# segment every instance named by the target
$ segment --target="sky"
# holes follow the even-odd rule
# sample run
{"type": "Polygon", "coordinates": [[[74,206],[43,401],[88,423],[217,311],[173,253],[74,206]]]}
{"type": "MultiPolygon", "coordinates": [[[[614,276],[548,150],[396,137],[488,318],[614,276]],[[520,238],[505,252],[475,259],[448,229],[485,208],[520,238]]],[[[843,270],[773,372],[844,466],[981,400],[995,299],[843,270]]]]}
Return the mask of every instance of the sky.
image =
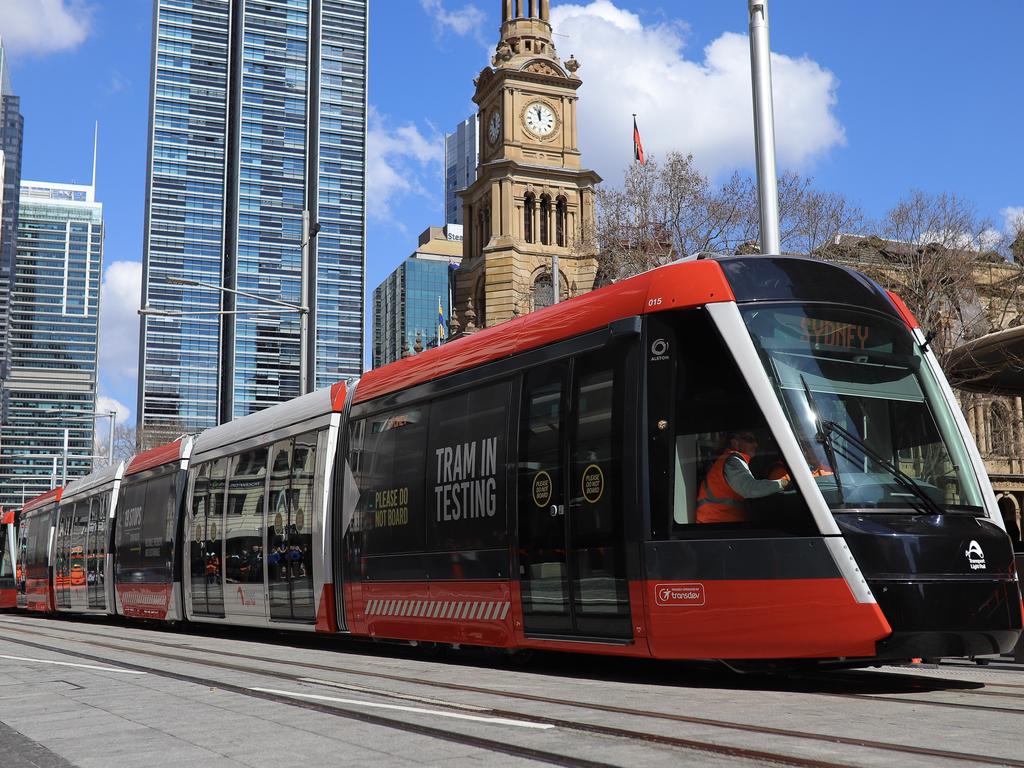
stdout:
{"type": "MultiPolygon", "coordinates": [[[[853,3],[812,0],[770,0],[769,11],[779,168],[812,176],[818,188],[843,193],[870,217],[880,217],[910,190],[957,193],[998,229],[1024,210],[1024,166],[1019,139],[1024,119],[1018,44],[1020,4],[1011,0],[966,4],[945,0],[863,0],[853,3]]],[[[89,183],[94,121],[100,122],[97,192],[106,214],[105,269],[101,291],[100,410],[117,408],[120,422],[134,422],[152,16],[151,0],[0,0],[0,35],[10,57],[14,91],[21,96],[25,125],[23,179],[89,183]]],[[[599,171],[607,184],[619,185],[632,156],[632,113],[636,113],[646,152],[657,156],[673,150],[692,153],[698,166],[712,178],[754,170],[746,0],[552,0],[552,20],[559,56],[580,60],[580,142],[584,165],[599,171]]],[[[443,135],[473,113],[473,80],[488,63],[499,35],[501,0],[370,0],[367,271],[367,306],[373,290],[416,246],[419,232],[443,224],[443,135]]]]}

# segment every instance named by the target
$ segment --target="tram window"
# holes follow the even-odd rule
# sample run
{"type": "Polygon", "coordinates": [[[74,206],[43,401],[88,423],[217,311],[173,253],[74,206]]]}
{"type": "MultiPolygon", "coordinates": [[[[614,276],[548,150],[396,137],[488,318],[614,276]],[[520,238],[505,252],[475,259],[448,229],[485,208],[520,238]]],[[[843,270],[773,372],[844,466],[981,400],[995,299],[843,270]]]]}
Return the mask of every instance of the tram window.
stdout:
{"type": "Polygon", "coordinates": [[[812,532],[813,526],[807,505],[794,489],[735,504],[736,514],[722,522],[698,524],[697,503],[701,485],[717,460],[732,444],[729,436],[739,434],[756,438],[756,444],[746,443],[750,457],[749,466],[754,478],[764,479],[788,473],[774,438],[736,363],[704,310],[661,314],[649,317],[648,336],[648,430],[652,538],[735,535],[765,536],[812,532]]]}
{"type": "Polygon", "coordinates": [[[426,471],[426,443],[428,410],[426,406],[416,406],[375,415],[366,419],[363,428],[361,452],[355,481],[359,491],[355,527],[362,535],[362,555],[384,554],[422,550],[425,542],[424,515],[424,479],[426,471]]]}
{"type": "Polygon", "coordinates": [[[507,529],[506,512],[506,442],[509,383],[498,384],[449,396],[431,404],[429,436],[426,449],[427,469],[427,548],[434,550],[472,550],[505,546],[507,529]]]}
{"type": "Polygon", "coordinates": [[[294,618],[312,620],[315,614],[312,552],[313,548],[312,530],[315,511],[315,501],[318,433],[313,432],[297,436],[294,441],[291,484],[292,499],[288,557],[291,581],[291,599],[294,618]]]}
{"type": "Polygon", "coordinates": [[[140,580],[142,575],[142,543],[143,513],[146,495],[145,483],[137,482],[127,482],[123,485],[121,498],[118,505],[116,524],[117,579],[122,582],[140,580]]]}
{"type": "Polygon", "coordinates": [[[2,545],[3,555],[2,563],[0,561],[0,578],[9,578],[14,575],[12,558],[7,544],[6,535],[6,531],[0,529],[0,533],[4,538],[0,543],[2,545]]]}
{"type": "Polygon", "coordinates": [[[263,532],[265,480],[267,471],[268,447],[261,447],[232,458],[230,478],[228,484],[228,503],[225,520],[226,541],[225,546],[225,564],[226,578],[229,583],[263,583],[263,532]]]}
{"type": "Polygon", "coordinates": [[[142,564],[147,581],[171,581],[171,558],[177,515],[177,470],[148,480],[146,484],[146,496],[143,527],[143,545],[142,564]]]}

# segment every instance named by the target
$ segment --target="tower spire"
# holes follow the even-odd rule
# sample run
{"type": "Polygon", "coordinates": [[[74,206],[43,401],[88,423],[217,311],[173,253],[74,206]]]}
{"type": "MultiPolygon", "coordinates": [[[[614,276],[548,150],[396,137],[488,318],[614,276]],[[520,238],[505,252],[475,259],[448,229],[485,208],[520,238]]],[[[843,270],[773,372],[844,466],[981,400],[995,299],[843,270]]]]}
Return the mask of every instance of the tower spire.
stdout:
{"type": "Polygon", "coordinates": [[[492,63],[496,67],[516,68],[530,59],[543,58],[558,62],[550,22],[550,0],[502,0],[502,21],[500,37],[492,63]]]}

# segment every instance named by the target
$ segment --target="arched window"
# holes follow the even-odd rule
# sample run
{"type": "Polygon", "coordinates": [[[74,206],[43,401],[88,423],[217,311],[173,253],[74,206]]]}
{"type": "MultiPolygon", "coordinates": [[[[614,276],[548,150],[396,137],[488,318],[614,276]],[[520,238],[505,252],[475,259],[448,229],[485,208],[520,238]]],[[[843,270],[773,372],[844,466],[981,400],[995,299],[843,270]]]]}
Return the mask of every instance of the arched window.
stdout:
{"type": "Polygon", "coordinates": [[[557,199],[556,208],[556,244],[561,247],[566,247],[567,211],[567,202],[565,197],[561,196],[557,199]]]}
{"type": "Polygon", "coordinates": [[[534,311],[553,304],[553,299],[552,282],[550,273],[544,272],[537,276],[532,287],[532,307],[534,311]]]}
{"type": "Polygon", "coordinates": [[[482,211],[483,217],[483,245],[486,246],[489,242],[491,238],[491,222],[490,209],[485,207],[482,211]]]}
{"type": "Polygon", "coordinates": [[[550,226],[551,198],[547,195],[542,195],[540,203],[540,241],[542,245],[550,245],[550,234],[549,230],[550,226]]]}
{"type": "Polygon", "coordinates": [[[1004,402],[993,400],[990,404],[988,410],[989,435],[992,453],[998,456],[1007,456],[1011,455],[1012,437],[1012,427],[1009,410],[1004,402]]]}
{"type": "Polygon", "coordinates": [[[526,243],[534,243],[534,230],[535,196],[531,193],[525,196],[524,203],[524,239],[526,243]]]}

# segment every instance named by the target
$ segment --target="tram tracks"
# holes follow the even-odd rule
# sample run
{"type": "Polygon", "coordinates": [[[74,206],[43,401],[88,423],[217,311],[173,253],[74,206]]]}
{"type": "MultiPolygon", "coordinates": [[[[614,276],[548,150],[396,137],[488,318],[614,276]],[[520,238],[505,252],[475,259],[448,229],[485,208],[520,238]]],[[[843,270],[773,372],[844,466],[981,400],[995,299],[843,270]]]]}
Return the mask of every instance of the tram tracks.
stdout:
{"type": "MultiPolygon", "coordinates": [[[[252,655],[179,643],[121,638],[115,643],[97,633],[76,631],[72,634],[54,634],[22,624],[3,622],[19,633],[44,639],[78,643],[109,651],[138,654],[168,661],[197,664],[218,669],[274,678],[288,683],[355,692],[392,701],[425,703],[507,720],[526,720],[562,729],[766,763],[821,768],[847,765],[803,756],[668,735],[595,722],[546,716],[484,705],[460,703],[372,686],[363,686],[276,671],[249,664],[239,664],[182,654],[192,651],[223,658],[252,659],[252,655]],[[153,646],[180,652],[174,653],[156,651],[153,646]]],[[[666,721],[756,735],[829,744],[980,765],[1005,765],[1024,768],[1024,761],[1000,757],[781,728],[591,702],[569,700],[524,693],[288,659],[272,659],[274,665],[450,691],[515,700],[526,703],[593,711],[645,720],[666,721]]],[[[315,701],[319,697],[297,692],[259,690],[168,671],[145,665],[133,665],[106,657],[61,649],[57,652],[138,669],[155,674],[335,715],[364,721],[552,764],[580,766],[605,765],[551,752],[521,747],[504,742],[459,734],[315,701]]],[[[989,707],[897,697],[827,693],[819,695],[988,709],[1014,714],[1024,714],[1022,709],[989,707]]],[[[52,646],[17,640],[27,646],[56,651],[52,646]]],[[[982,691],[957,691],[982,695],[982,691]]],[[[993,694],[1014,697],[1019,694],[993,694]]]]}

